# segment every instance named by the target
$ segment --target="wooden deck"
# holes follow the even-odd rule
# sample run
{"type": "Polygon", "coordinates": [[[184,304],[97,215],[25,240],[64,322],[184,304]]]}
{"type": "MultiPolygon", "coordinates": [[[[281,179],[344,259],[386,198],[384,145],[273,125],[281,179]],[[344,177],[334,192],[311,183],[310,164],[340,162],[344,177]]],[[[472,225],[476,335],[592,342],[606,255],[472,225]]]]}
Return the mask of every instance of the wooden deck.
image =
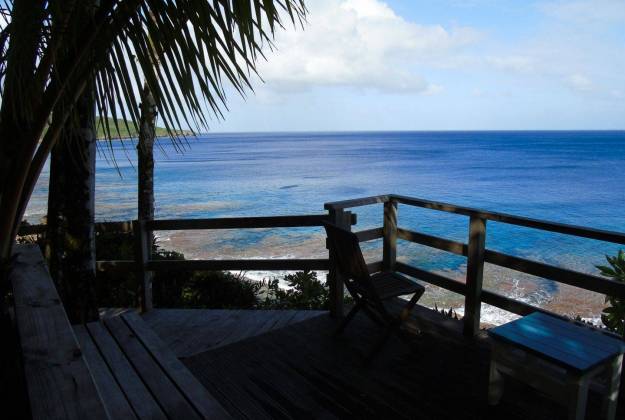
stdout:
{"type": "Polygon", "coordinates": [[[183,358],[231,344],[306,320],[327,314],[323,311],[273,310],[212,310],[190,309],[155,309],[142,316],[148,325],[154,330],[174,353],[178,358],[183,358]]]}
{"type": "MultiPolygon", "coordinates": [[[[420,335],[414,335],[405,340],[393,338],[370,366],[363,366],[362,359],[380,334],[379,328],[363,316],[358,315],[342,336],[334,338],[332,331],[337,323],[324,313],[294,311],[288,315],[283,311],[196,311],[158,310],[146,316],[146,320],[179,355],[183,362],[234,418],[247,419],[277,418],[286,419],[342,418],[499,419],[553,419],[566,418],[566,408],[557,405],[535,391],[507,378],[502,404],[495,407],[487,405],[488,367],[491,343],[484,333],[473,341],[462,336],[462,323],[418,306],[420,335]]],[[[597,418],[600,413],[597,396],[590,395],[588,419],[597,418]]],[[[616,418],[624,415],[622,406],[616,418]]]]}

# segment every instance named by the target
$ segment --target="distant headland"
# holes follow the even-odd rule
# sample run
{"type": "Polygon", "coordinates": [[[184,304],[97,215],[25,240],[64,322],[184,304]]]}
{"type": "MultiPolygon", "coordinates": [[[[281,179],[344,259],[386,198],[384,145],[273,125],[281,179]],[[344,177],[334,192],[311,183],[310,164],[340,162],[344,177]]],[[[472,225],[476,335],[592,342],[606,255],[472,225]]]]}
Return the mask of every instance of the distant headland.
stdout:
{"type": "MultiPolygon", "coordinates": [[[[107,120],[107,126],[113,138],[119,139],[138,138],[138,131],[129,120],[109,118],[107,120]]],[[[104,140],[107,138],[106,134],[106,130],[104,126],[98,122],[97,125],[97,140],[104,140]]],[[[155,137],[167,137],[170,135],[165,127],[155,127],[155,137]]],[[[189,136],[194,134],[191,130],[183,130],[181,131],[175,131],[176,134],[182,136],[189,136]]]]}

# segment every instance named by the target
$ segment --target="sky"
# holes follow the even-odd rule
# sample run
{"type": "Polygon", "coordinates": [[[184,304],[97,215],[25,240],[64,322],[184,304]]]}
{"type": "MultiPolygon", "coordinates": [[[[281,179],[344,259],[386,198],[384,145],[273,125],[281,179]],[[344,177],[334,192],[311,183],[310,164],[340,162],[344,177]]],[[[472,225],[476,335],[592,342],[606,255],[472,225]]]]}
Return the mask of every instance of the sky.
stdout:
{"type": "Polygon", "coordinates": [[[625,129],[625,0],[428,0],[306,0],[309,13],[303,29],[288,25],[276,34],[274,51],[266,51],[267,60],[258,63],[260,78],[253,81],[254,90],[243,99],[232,90],[228,96],[229,111],[223,121],[212,121],[210,131],[346,131],[369,130],[438,130],[625,129]]]}

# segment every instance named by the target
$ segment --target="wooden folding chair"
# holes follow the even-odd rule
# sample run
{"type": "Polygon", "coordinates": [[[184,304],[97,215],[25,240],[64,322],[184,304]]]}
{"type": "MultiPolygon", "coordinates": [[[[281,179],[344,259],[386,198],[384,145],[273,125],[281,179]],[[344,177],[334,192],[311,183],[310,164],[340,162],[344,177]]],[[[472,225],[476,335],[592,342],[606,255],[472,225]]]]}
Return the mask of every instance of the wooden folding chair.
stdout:
{"type": "Polygon", "coordinates": [[[357,236],[353,233],[330,223],[323,223],[329,240],[329,245],[336,260],[338,270],[344,281],[345,285],[355,302],[354,306],[343,320],[335,333],[340,334],[357,313],[361,310],[375,322],[385,328],[384,334],[376,344],[367,358],[367,362],[371,360],[383,346],[393,333],[398,333],[403,323],[408,317],[419,299],[426,289],[421,285],[396,272],[386,271],[370,275],[361,250],[357,236]],[[413,295],[398,314],[391,313],[383,303],[388,300],[403,295],[413,295]]]}

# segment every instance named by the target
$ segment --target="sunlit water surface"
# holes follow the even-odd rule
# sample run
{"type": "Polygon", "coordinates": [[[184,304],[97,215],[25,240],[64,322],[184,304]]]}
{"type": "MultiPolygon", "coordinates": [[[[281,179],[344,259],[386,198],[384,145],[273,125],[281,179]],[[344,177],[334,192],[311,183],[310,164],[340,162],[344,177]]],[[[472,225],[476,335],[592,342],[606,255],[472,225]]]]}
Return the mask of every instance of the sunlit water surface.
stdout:
{"type": "MultiPolygon", "coordinates": [[[[210,134],[191,139],[182,154],[163,139],[156,153],[155,186],[157,218],[190,218],[324,213],[323,203],[390,192],[554,221],[625,232],[625,132],[367,132],[363,133],[310,133],[210,134]]],[[[326,255],[321,229],[264,229],[240,231],[160,232],[160,245],[182,250],[188,258],[316,257],[326,255]]],[[[595,274],[595,265],[603,263],[604,255],[617,252],[617,245],[489,222],[487,248],[595,274]]],[[[485,286],[510,296],[562,313],[597,319],[603,304],[603,296],[488,265],[485,274],[485,286]]],[[[126,220],[136,218],[136,172],[134,142],[114,142],[110,151],[104,144],[97,162],[96,213],[97,220],[126,220]]],[[[469,225],[466,217],[399,205],[399,226],[465,242],[469,225]]],[[[398,259],[462,280],[467,259],[399,240],[398,259]]],[[[26,214],[29,221],[37,223],[46,212],[48,170],[43,173],[26,214]]],[[[432,286],[422,301],[427,304],[455,308],[462,314],[462,297],[432,286]]],[[[382,210],[380,205],[358,208],[358,229],[382,225],[382,210]]],[[[485,319],[495,324],[512,318],[510,314],[484,306],[485,319]]],[[[369,260],[380,259],[380,242],[367,244],[365,252],[369,260]]],[[[267,277],[281,273],[247,273],[251,277],[267,277]]]]}

